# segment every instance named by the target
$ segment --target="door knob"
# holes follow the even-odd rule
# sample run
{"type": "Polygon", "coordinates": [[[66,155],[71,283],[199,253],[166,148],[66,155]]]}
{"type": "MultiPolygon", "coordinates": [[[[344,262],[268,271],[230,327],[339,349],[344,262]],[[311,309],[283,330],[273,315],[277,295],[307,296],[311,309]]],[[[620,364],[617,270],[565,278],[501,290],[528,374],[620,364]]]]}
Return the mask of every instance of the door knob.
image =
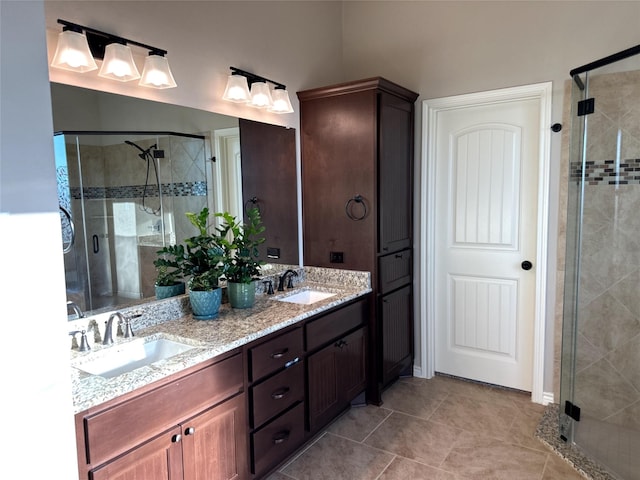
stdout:
{"type": "Polygon", "coordinates": [[[531,269],[532,267],[532,263],[529,261],[526,260],[521,263],[521,265],[522,269],[527,271],[531,269]]]}

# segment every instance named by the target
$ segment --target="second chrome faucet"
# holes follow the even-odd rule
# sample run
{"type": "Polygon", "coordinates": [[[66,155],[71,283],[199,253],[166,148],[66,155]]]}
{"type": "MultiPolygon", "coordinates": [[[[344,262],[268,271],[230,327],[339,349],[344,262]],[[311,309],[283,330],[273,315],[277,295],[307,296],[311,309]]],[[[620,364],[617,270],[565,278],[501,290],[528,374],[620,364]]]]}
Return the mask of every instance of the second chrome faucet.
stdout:
{"type": "Polygon", "coordinates": [[[102,343],[104,345],[110,345],[114,343],[113,336],[113,319],[118,318],[117,326],[123,326],[123,338],[129,338],[134,336],[134,334],[131,325],[131,319],[125,315],[120,312],[115,312],[110,315],[108,319],[105,323],[105,331],[102,343]]]}

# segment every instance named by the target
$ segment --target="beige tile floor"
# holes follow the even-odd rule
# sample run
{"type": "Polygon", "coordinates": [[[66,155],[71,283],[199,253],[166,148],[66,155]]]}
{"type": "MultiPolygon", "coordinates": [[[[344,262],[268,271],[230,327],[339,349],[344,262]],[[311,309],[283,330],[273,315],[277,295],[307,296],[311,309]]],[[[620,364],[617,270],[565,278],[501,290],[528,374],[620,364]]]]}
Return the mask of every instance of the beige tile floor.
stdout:
{"type": "Polygon", "coordinates": [[[353,408],[339,418],[267,480],[467,480],[576,480],[584,478],[568,464],[533,436],[543,412],[543,406],[531,403],[529,395],[439,376],[429,380],[413,378],[401,379],[384,393],[382,407],[366,406],[353,408]]]}

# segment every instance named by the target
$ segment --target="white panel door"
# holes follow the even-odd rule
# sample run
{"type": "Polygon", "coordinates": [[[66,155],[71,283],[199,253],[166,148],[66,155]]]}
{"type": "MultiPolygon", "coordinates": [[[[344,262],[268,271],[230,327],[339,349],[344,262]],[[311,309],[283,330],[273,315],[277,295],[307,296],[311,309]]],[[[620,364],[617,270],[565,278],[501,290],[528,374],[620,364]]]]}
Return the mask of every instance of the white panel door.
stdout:
{"type": "Polygon", "coordinates": [[[533,349],[536,277],[534,267],[526,271],[521,264],[526,261],[534,263],[536,258],[538,169],[540,124],[538,99],[499,102],[440,111],[437,118],[436,158],[435,227],[435,371],[527,391],[532,391],[533,349]]]}

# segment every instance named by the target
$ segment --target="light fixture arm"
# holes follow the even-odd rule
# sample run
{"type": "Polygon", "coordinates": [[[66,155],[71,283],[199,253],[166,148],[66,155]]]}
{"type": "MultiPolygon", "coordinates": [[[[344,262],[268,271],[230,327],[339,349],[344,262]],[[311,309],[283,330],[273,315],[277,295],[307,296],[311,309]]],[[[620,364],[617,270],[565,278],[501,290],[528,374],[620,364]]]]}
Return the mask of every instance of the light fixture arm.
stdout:
{"type": "Polygon", "coordinates": [[[134,45],[149,50],[150,54],[163,56],[169,53],[165,50],[122,37],[108,33],[95,29],[60,19],[56,21],[63,26],[63,30],[71,30],[80,33],[83,31],[102,37],[108,40],[106,43],[118,43],[128,45],[134,45]]]}
{"type": "Polygon", "coordinates": [[[276,89],[280,89],[287,90],[285,85],[258,75],[242,70],[235,67],[231,66],[232,75],[241,75],[247,78],[248,84],[250,88],[253,82],[268,82],[274,85],[276,89]]]}

